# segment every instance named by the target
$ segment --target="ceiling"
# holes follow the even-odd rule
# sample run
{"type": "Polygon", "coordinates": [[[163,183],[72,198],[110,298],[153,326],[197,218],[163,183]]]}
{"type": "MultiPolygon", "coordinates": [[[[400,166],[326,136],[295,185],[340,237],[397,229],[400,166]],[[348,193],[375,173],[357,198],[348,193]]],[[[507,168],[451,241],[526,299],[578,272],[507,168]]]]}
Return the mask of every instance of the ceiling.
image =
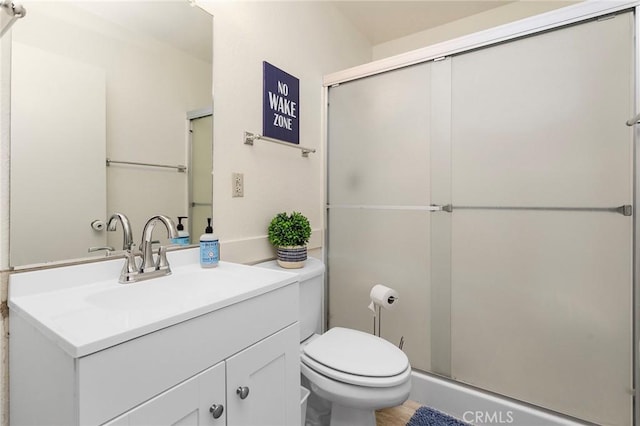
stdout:
{"type": "MultiPolygon", "coordinates": [[[[368,39],[371,44],[375,45],[447,23],[513,2],[513,0],[381,0],[374,1],[355,0],[310,0],[328,2],[344,15],[348,21],[368,39]]],[[[120,2],[95,0],[93,1],[73,1],[76,5],[122,26],[140,31],[180,49],[187,51],[199,58],[210,62],[212,49],[212,17],[198,7],[191,7],[190,2],[183,0],[128,1],[120,2]]],[[[291,1],[308,1],[306,0],[287,0],[291,1]]]]}
{"type": "Polygon", "coordinates": [[[513,2],[512,0],[477,0],[473,1],[463,0],[448,0],[378,1],[365,1],[344,0],[340,1],[328,1],[336,8],[374,45],[382,43],[428,29],[513,2]]]}
{"type": "Polygon", "coordinates": [[[81,0],[73,2],[76,6],[130,30],[142,33],[186,52],[200,59],[208,62],[212,62],[212,16],[199,7],[195,7],[185,0],[171,0],[115,1],[111,0],[103,1],[91,1],[81,0]]]}

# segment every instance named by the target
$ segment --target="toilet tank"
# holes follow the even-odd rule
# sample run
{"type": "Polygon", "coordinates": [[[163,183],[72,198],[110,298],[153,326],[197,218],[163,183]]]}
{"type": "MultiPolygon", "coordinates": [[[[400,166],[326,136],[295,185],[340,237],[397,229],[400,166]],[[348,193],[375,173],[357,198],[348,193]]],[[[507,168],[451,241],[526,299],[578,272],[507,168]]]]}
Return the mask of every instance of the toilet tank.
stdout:
{"type": "Polygon", "coordinates": [[[325,266],[320,260],[310,257],[308,257],[303,268],[295,269],[289,269],[281,268],[275,260],[258,264],[254,266],[299,274],[299,308],[300,340],[301,342],[315,333],[322,333],[322,303],[324,291],[324,276],[325,266]]]}

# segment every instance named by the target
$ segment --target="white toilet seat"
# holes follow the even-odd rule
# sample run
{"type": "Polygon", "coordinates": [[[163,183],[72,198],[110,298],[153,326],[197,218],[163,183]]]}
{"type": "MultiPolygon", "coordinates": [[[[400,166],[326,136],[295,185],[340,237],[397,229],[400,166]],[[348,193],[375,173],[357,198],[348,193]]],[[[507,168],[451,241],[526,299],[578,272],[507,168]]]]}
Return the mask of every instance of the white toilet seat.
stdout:
{"type": "Polygon", "coordinates": [[[410,365],[406,354],[389,342],[380,338],[357,330],[335,327],[305,345],[301,352],[301,362],[323,376],[345,383],[361,386],[381,388],[397,386],[407,381],[411,373],[410,365]]]}
{"type": "Polygon", "coordinates": [[[361,386],[370,387],[381,388],[397,386],[406,382],[409,378],[411,374],[411,368],[407,367],[403,372],[398,375],[387,377],[371,377],[351,374],[333,369],[316,361],[302,353],[301,356],[301,362],[309,368],[313,370],[317,373],[324,376],[343,383],[361,386]]]}

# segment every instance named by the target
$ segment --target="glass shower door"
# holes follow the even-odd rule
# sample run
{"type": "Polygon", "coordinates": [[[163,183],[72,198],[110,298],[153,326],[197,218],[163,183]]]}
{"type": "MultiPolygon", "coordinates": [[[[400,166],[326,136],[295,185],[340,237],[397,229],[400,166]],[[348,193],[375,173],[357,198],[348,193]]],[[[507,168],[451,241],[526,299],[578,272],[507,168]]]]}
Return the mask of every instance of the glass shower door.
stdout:
{"type": "Polygon", "coordinates": [[[382,312],[381,336],[397,344],[402,336],[413,368],[443,376],[557,412],[594,423],[622,426],[632,424],[633,223],[634,157],[633,132],[624,122],[634,114],[633,55],[633,13],[612,16],[338,85],[329,89],[328,178],[328,239],[329,325],[373,331],[373,315],[367,308],[371,286],[380,283],[399,290],[400,298],[395,310],[382,312]]]}
{"type": "MultiPolygon", "coordinates": [[[[433,148],[450,156],[448,172],[433,168],[443,185],[433,192],[450,190],[450,199],[436,202],[452,204],[451,213],[434,213],[448,216],[448,231],[433,235],[432,248],[450,261],[451,351],[450,376],[455,379],[546,408],[600,424],[631,425],[632,347],[633,220],[629,210],[633,201],[633,137],[625,122],[633,113],[633,14],[626,13],[607,20],[595,21],[453,57],[451,61],[451,131],[447,138],[432,139],[433,148]]],[[[433,286],[447,286],[434,278],[433,286]]]]}
{"type": "Polygon", "coordinates": [[[429,335],[423,331],[428,330],[429,280],[430,181],[428,172],[430,127],[430,63],[416,66],[340,85],[330,90],[329,121],[328,232],[329,326],[343,326],[373,333],[373,313],[368,309],[370,289],[378,283],[398,290],[400,299],[395,310],[381,312],[381,336],[396,344],[404,337],[404,348],[416,368],[429,369],[429,335]]]}

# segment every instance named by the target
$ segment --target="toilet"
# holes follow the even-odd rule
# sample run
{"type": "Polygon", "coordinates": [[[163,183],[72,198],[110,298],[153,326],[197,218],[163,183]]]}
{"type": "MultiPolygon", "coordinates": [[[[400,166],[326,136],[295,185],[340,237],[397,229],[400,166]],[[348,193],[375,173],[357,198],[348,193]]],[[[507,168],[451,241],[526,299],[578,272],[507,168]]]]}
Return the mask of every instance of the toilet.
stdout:
{"type": "MultiPolygon", "coordinates": [[[[300,343],[301,373],[310,382],[313,393],[331,403],[331,426],[376,426],[375,410],[402,404],[408,398],[411,387],[411,369],[407,356],[399,348],[387,341],[371,334],[347,328],[335,327],[321,335],[322,303],[324,288],[324,264],[316,258],[308,258],[303,269],[283,269],[274,261],[262,263],[255,266],[299,274],[300,310],[300,343]]],[[[365,307],[367,300],[362,300],[365,307]]]]}

